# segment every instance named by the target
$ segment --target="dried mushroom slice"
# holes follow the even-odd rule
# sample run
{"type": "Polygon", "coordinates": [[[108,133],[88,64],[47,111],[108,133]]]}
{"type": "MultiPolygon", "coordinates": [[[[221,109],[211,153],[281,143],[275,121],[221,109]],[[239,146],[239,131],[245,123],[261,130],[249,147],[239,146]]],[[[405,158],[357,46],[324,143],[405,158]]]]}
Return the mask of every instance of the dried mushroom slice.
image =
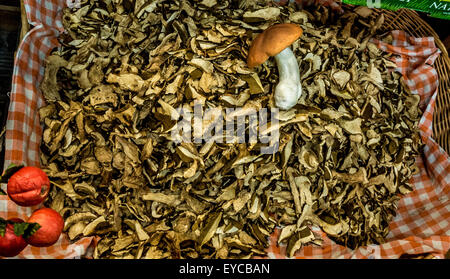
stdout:
{"type": "MultiPolygon", "coordinates": [[[[78,6],[63,10],[62,21],[66,32],[58,38],[62,46],[47,57],[43,81],[39,84],[47,105],[38,110],[43,129],[40,158],[53,184],[47,203],[65,217],[65,230],[72,242],[86,236],[97,236],[99,240],[93,258],[248,258],[265,255],[269,237],[277,227],[282,227],[278,243],[286,246],[286,252],[289,257],[306,245],[321,243],[321,239],[312,232],[311,227],[317,225],[335,241],[351,248],[374,243],[382,243],[389,232],[388,224],[395,214],[398,197],[412,190],[409,180],[416,171],[415,158],[420,152],[421,144],[417,126],[420,116],[419,97],[405,89],[389,55],[376,48],[369,40],[373,37],[388,41],[390,37],[378,32],[384,20],[383,16],[375,18],[368,9],[346,7],[343,15],[337,16],[323,6],[299,11],[292,5],[271,7],[264,1],[177,0],[173,1],[80,1],[78,6]],[[276,116],[277,124],[271,122],[257,132],[264,136],[279,130],[279,145],[276,154],[260,154],[262,143],[227,141],[227,135],[216,134],[211,141],[202,140],[224,115],[213,113],[235,110],[223,120],[237,119],[249,111],[274,108],[274,90],[279,78],[275,63],[270,61],[254,69],[248,69],[246,62],[250,45],[257,35],[276,23],[295,23],[304,30],[303,36],[291,46],[299,65],[303,94],[295,107],[276,116]],[[178,143],[171,132],[181,126],[182,110],[194,114],[197,104],[203,105],[202,129],[193,129],[190,141],[178,143]]],[[[245,133],[249,135],[251,130],[246,126],[245,133]]]]}

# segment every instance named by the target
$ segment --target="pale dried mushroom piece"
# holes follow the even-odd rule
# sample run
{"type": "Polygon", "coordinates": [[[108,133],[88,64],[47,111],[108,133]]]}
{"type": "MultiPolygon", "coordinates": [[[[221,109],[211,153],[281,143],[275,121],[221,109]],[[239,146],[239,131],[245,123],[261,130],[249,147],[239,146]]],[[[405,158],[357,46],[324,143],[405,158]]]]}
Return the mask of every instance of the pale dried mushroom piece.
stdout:
{"type": "Polygon", "coordinates": [[[58,55],[51,55],[46,58],[45,63],[45,67],[44,78],[40,84],[40,88],[43,93],[45,99],[51,101],[56,101],[61,100],[59,91],[61,87],[57,79],[57,74],[60,68],[67,67],[68,63],[65,59],[58,55]]]}

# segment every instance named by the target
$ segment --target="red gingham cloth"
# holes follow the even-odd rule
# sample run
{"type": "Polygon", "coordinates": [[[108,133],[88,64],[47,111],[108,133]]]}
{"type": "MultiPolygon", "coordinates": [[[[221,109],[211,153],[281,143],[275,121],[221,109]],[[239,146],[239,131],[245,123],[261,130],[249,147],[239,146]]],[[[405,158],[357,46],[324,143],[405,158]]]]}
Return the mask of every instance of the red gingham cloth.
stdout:
{"type": "MultiPolygon", "coordinates": [[[[438,75],[432,65],[440,53],[432,37],[420,38],[413,38],[401,31],[392,31],[393,43],[389,45],[373,39],[380,49],[398,54],[394,59],[411,92],[419,94],[421,98],[420,106],[424,112],[419,125],[421,137],[425,145],[423,154],[415,160],[421,172],[412,178],[414,191],[402,197],[398,204],[398,214],[390,224],[390,232],[385,243],[381,245],[370,245],[353,250],[334,243],[317,227],[313,228],[315,232],[321,235],[324,240],[322,247],[307,245],[295,254],[295,258],[398,258],[404,254],[432,253],[436,258],[443,258],[446,251],[450,249],[450,159],[443,149],[431,138],[433,113],[437,93],[438,75]]],[[[39,122],[37,109],[45,104],[38,85],[43,76],[45,58],[53,48],[58,46],[57,37],[63,29],[60,18],[61,10],[67,5],[74,5],[72,0],[24,0],[28,19],[34,27],[24,38],[19,47],[15,61],[10,105],[6,129],[5,156],[5,168],[11,163],[39,166],[39,144],[42,132],[39,122]]],[[[27,247],[17,258],[77,258],[85,254],[88,247],[93,241],[93,237],[85,238],[73,244],[69,243],[67,236],[63,235],[57,243],[51,247],[45,248],[27,247]]],[[[0,217],[7,218],[19,217],[25,220],[35,208],[26,208],[17,206],[5,196],[0,196],[0,217]]],[[[268,251],[268,258],[285,258],[285,246],[277,244],[279,229],[271,236],[268,251]]]]}

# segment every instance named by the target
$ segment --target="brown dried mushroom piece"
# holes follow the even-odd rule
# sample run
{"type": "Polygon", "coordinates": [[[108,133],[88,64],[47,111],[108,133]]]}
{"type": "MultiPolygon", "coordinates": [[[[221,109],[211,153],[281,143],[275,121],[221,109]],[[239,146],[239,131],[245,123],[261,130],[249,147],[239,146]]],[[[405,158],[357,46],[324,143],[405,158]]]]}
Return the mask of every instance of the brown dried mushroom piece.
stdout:
{"type": "MultiPolygon", "coordinates": [[[[95,235],[101,237],[94,251],[94,258],[246,258],[265,255],[269,237],[278,226],[282,228],[278,242],[287,246],[287,256],[291,256],[305,245],[321,243],[310,228],[316,224],[334,240],[351,248],[384,241],[400,195],[412,190],[408,181],[417,169],[414,162],[421,146],[417,127],[420,115],[419,98],[403,88],[400,74],[392,71],[390,55],[378,50],[368,40],[377,34],[384,17],[375,18],[362,9],[348,9],[338,18],[324,7],[299,11],[291,7],[266,7],[266,1],[196,1],[192,0],[158,1],[81,1],[79,7],[64,10],[63,22],[66,32],[60,36],[61,47],[48,56],[44,80],[40,85],[47,105],[39,110],[43,131],[40,159],[54,185],[46,205],[58,210],[65,219],[65,230],[73,241],[85,236],[95,235]],[[295,107],[278,115],[278,125],[271,125],[261,133],[279,128],[279,150],[274,154],[260,154],[261,144],[218,142],[187,142],[176,144],[170,135],[180,116],[179,108],[193,112],[195,103],[222,111],[229,108],[257,109],[274,107],[272,99],[278,79],[276,64],[270,60],[256,69],[249,69],[246,64],[249,48],[255,36],[277,23],[292,23],[301,27],[305,33],[290,46],[298,62],[303,93],[295,107]]],[[[210,127],[215,119],[204,119],[205,126],[210,127]]],[[[202,136],[208,129],[195,132],[202,136]]]]}

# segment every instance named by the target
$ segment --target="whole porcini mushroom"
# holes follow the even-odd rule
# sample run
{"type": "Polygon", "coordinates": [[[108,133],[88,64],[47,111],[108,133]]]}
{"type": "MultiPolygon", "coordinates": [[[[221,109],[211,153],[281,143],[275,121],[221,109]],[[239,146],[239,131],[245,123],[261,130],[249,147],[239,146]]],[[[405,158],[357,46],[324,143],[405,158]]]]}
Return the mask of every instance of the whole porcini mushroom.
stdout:
{"type": "Polygon", "coordinates": [[[248,67],[252,68],[264,63],[269,57],[274,56],[276,61],[279,73],[279,82],[275,89],[275,104],[279,109],[287,110],[295,106],[302,93],[302,89],[300,79],[299,67],[295,56],[289,46],[297,40],[301,36],[303,32],[302,28],[295,24],[287,23],[273,25],[257,36],[253,42],[250,48],[247,60],[248,67]]]}

